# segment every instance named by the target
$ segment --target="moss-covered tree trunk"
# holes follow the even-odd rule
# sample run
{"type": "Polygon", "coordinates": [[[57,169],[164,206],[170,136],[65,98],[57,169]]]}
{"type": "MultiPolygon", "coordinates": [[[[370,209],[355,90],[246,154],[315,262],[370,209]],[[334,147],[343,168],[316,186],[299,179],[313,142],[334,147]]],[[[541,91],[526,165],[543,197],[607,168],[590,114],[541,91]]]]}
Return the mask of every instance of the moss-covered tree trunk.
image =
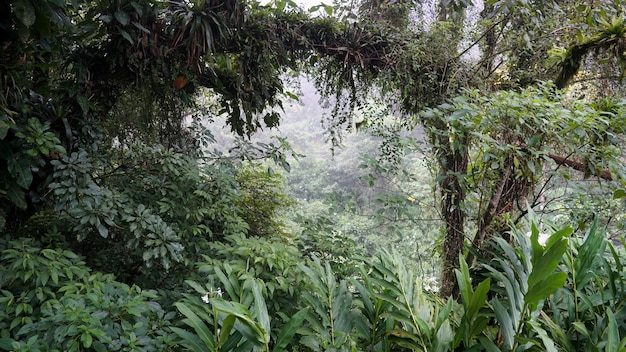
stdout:
{"type": "Polygon", "coordinates": [[[457,293],[454,269],[458,267],[458,258],[463,249],[464,243],[465,212],[464,207],[465,193],[459,176],[466,173],[468,160],[467,146],[466,145],[460,150],[454,151],[450,153],[444,158],[445,164],[441,165],[442,177],[439,183],[442,194],[441,210],[445,223],[445,235],[443,243],[443,255],[442,278],[441,293],[444,298],[457,293]]]}

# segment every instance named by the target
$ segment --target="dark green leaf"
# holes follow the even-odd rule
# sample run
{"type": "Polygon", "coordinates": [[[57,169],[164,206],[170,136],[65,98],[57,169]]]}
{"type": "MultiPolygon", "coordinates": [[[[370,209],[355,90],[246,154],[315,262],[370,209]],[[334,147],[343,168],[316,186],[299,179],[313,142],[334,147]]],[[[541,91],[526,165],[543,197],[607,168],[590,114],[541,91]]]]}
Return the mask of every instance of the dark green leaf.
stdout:
{"type": "Polygon", "coordinates": [[[286,347],[291,341],[297,330],[299,329],[308,313],[308,309],[306,308],[299,311],[295,314],[292,317],[283,327],[279,333],[274,347],[273,352],[279,352],[286,351],[286,347]]]}
{"type": "Polygon", "coordinates": [[[14,158],[9,160],[7,166],[9,174],[13,177],[16,183],[24,189],[28,189],[32,182],[33,176],[30,167],[30,161],[26,158],[22,158],[18,159],[14,158]]]}
{"type": "Polygon", "coordinates": [[[33,6],[29,0],[23,0],[19,1],[13,1],[13,9],[15,14],[18,19],[24,26],[28,27],[32,26],[35,22],[36,18],[35,10],[33,6]]]}
{"type": "Polygon", "coordinates": [[[605,351],[608,352],[618,351],[618,345],[620,344],[619,331],[618,325],[616,321],[615,316],[610,308],[608,308],[605,310],[608,320],[608,326],[606,332],[607,335],[606,340],[605,351]]]}
{"type": "Polygon", "coordinates": [[[88,100],[85,96],[79,95],[78,96],[77,94],[76,99],[82,111],[84,115],[85,114],[89,112],[90,105],[88,100]]]}
{"type": "Polygon", "coordinates": [[[213,352],[214,350],[207,347],[200,338],[196,335],[180,328],[176,327],[170,327],[171,330],[183,339],[182,345],[194,352],[213,352]]]}
{"type": "Polygon", "coordinates": [[[27,207],[26,199],[25,197],[25,193],[20,186],[19,187],[16,183],[12,183],[7,189],[6,191],[8,199],[15,204],[18,208],[22,209],[26,209],[27,207]]]}
{"type": "Polygon", "coordinates": [[[128,25],[130,19],[129,15],[126,12],[119,10],[114,13],[114,17],[116,18],[118,22],[124,26],[128,25]]]}
{"type": "Polygon", "coordinates": [[[265,303],[265,299],[262,294],[258,284],[257,284],[256,280],[252,280],[252,289],[254,300],[254,311],[255,317],[264,331],[264,335],[265,339],[264,343],[268,343],[270,336],[270,320],[268,314],[267,308],[265,303]]]}
{"type": "Polygon", "coordinates": [[[224,344],[228,339],[229,335],[230,335],[236,321],[236,316],[232,315],[228,315],[223,321],[221,325],[219,337],[219,342],[220,344],[224,344]]]}
{"type": "Polygon", "coordinates": [[[13,351],[12,344],[15,341],[10,338],[6,337],[2,337],[4,338],[0,338],[0,349],[7,351],[13,351]]]}
{"type": "Polygon", "coordinates": [[[0,120],[0,140],[3,140],[6,136],[8,132],[10,126],[9,125],[7,122],[1,119],[0,120]]]}
{"type": "Polygon", "coordinates": [[[496,317],[501,329],[504,344],[508,350],[512,349],[515,337],[515,330],[513,324],[513,322],[510,317],[507,309],[501,304],[499,300],[495,299],[491,301],[492,303],[496,317]]]}
{"type": "Polygon", "coordinates": [[[133,44],[133,40],[129,33],[123,30],[120,30],[121,35],[131,44],[133,44]]]}
{"type": "Polygon", "coordinates": [[[214,340],[214,336],[206,325],[188,306],[180,302],[174,304],[177,308],[186,318],[186,324],[193,328],[196,333],[202,342],[203,342],[206,349],[210,351],[214,349],[215,345],[214,340]]]}

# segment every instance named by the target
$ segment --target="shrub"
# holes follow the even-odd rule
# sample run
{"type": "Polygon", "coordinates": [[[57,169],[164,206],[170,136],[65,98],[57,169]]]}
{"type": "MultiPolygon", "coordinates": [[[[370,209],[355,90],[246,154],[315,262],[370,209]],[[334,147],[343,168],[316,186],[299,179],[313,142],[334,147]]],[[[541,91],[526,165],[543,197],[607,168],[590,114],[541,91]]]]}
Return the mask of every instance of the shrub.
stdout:
{"type": "Polygon", "coordinates": [[[0,349],[15,351],[47,350],[52,351],[168,351],[176,343],[169,329],[169,321],[175,314],[164,310],[158,302],[155,293],[115,281],[113,276],[91,271],[77,255],[67,250],[41,248],[31,239],[21,239],[2,243],[0,266],[0,349]]]}

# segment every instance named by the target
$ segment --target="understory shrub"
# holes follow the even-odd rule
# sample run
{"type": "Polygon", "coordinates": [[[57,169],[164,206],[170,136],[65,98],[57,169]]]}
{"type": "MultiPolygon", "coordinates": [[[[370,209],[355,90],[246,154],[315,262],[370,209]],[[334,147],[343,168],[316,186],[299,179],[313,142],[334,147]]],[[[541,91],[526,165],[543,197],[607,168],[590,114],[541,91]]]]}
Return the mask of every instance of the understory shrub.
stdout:
{"type": "Polygon", "coordinates": [[[175,344],[175,337],[169,327],[175,313],[166,311],[158,302],[155,292],[143,290],[137,286],[130,286],[116,281],[112,275],[92,272],[78,256],[69,250],[42,248],[32,239],[24,239],[0,242],[0,349],[11,351],[170,351],[175,344]]]}

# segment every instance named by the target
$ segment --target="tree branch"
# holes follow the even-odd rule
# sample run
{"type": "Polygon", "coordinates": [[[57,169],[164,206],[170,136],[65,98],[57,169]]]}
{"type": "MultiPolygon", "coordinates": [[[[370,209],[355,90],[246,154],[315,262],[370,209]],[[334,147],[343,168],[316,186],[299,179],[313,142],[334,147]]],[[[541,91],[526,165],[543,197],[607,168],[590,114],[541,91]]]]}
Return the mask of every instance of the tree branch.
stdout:
{"type": "Polygon", "coordinates": [[[548,153],[547,155],[552,159],[559,165],[567,166],[575,170],[585,173],[591,172],[592,175],[597,176],[601,178],[609,181],[613,180],[612,176],[609,170],[597,170],[588,168],[585,164],[562,157],[554,154],[548,153]]]}

